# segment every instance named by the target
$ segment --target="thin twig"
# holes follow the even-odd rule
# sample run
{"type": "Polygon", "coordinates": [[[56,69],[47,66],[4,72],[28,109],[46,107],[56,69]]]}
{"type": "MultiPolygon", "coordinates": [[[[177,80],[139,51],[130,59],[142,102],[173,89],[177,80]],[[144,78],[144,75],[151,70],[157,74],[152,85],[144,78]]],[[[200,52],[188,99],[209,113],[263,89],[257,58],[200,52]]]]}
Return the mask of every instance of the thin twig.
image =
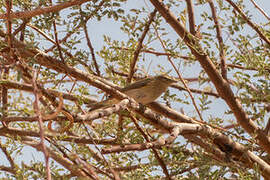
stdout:
{"type": "MultiPolygon", "coordinates": [[[[93,62],[96,70],[97,75],[100,76],[100,72],[98,63],[97,62],[94,49],[90,40],[89,33],[88,35],[87,25],[86,27],[87,21],[86,19],[82,14],[81,12],[81,19],[83,28],[85,35],[88,47],[91,53],[92,59],[93,62]]],[[[80,12],[82,11],[80,8],[80,12]]]]}
{"type": "Polygon", "coordinates": [[[260,7],[258,5],[254,0],[250,0],[257,9],[270,21],[270,18],[264,10],[260,7]]]}
{"type": "Polygon", "coordinates": [[[89,132],[84,122],[85,121],[82,121],[83,127],[84,125],[85,130],[88,135],[88,136],[92,141],[93,139],[93,144],[95,147],[99,152],[101,156],[103,161],[108,167],[110,171],[113,175],[115,180],[120,180],[120,178],[119,174],[116,170],[112,168],[110,163],[109,163],[101,152],[101,151],[95,142],[93,138],[89,132]]]}
{"type": "Polygon", "coordinates": [[[239,7],[239,6],[235,4],[232,0],[226,0],[242,17],[252,29],[254,29],[263,40],[270,46],[270,40],[263,34],[264,33],[260,31],[257,25],[252,22],[239,7]]]}
{"type": "Polygon", "coordinates": [[[203,94],[216,97],[217,98],[221,97],[217,94],[217,93],[209,91],[205,91],[197,89],[191,88],[189,88],[189,90],[177,84],[178,85],[174,85],[170,86],[173,88],[177,88],[175,89],[186,91],[188,92],[190,89],[190,92],[198,94],[202,94],[201,95],[203,94]]]}
{"type": "Polygon", "coordinates": [[[41,111],[40,110],[39,103],[40,93],[36,83],[38,76],[38,72],[36,69],[34,72],[32,83],[33,84],[35,97],[34,106],[35,113],[37,114],[38,118],[39,127],[40,131],[40,143],[42,147],[42,150],[44,154],[45,159],[46,169],[47,179],[50,180],[51,180],[51,175],[49,163],[49,154],[45,145],[45,138],[44,127],[42,119],[41,111]]]}
{"type": "Polygon", "coordinates": [[[12,169],[15,169],[16,168],[15,165],[14,161],[11,156],[11,155],[8,151],[6,146],[4,144],[3,146],[0,140],[0,148],[5,155],[9,162],[12,169]]]}
{"type": "MultiPolygon", "coordinates": [[[[56,151],[55,150],[48,147],[46,147],[51,158],[55,160],[56,162],[60,164],[68,170],[74,175],[72,176],[77,176],[81,178],[82,179],[87,179],[87,173],[86,173],[79,168],[74,167],[74,164],[72,163],[56,151]]],[[[21,142],[23,139],[23,143],[29,145],[39,151],[42,151],[42,147],[37,143],[37,141],[32,138],[30,138],[26,136],[21,136],[21,142]]],[[[53,139],[52,137],[51,139],[53,139]]]]}
{"type": "MultiPolygon", "coordinates": [[[[59,43],[66,42],[66,41],[73,33],[78,31],[80,27],[84,26],[83,25],[83,22],[79,22],[81,23],[79,24],[75,27],[74,26],[73,31],[68,32],[64,38],[59,41],[59,43]]],[[[92,12],[86,19],[86,21],[87,21],[97,13],[103,6],[103,5],[106,1],[104,0],[102,1],[98,4],[96,9],[93,11],[92,12]]],[[[56,46],[57,45],[53,45],[53,46],[46,50],[45,52],[48,52],[53,50],[56,46]]]]}
{"type": "MultiPolygon", "coordinates": [[[[192,53],[198,60],[200,64],[207,74],[215,86],[219,94],[226,102],[236,118],[239,124],[251,135],[256,134],[256,136],[252,136],[261,147],[268,153],[270,153],[270,141],[268,137],[261,131],[257,124],[251,121],[241,104],[239,100],[235,97],[234,93],[230,86],[228,82],[224,80],[217,70],[215,66],[207,54],[203,49],[199,42],[195,39],[177,19],[170,9],[164,4],[162,0],[150,0],[154,6],[168,23],[180,37],[181,37],[192,53]]],[[[270,167],[267,172],[265,171],[261,172],[265,175],[270,176],[270,167]]],[[[268,165],[264,163],[261,167],[268,166],[268,165]]],[[[253,159],[257,160],[257,157],[253,159]]]]}
{"type": "Polygon", "coordinates": [[[27,24],[27,26],[33,29],[43,36],[43,37],[52,43],[56,45],[56,43],[52,38],[47,35],[41,30],[35,26],[31,24],[27,24]]]}
{"type": "MultiPolygon", "coordinates": [[[[53,18],[53,24],[54,34],[55,42],[57,47],[58,53],[59,51],[59,56],[62,62],[65,62],[62,52],[59,42],[58,37],[58,33],[56,24],[55,19],[57,18],[53,18]]],[[[51,5],[52,6],[53,6],[52,1],[53,0],[49,0],[49,1],[51,5]]],[[[52,16],[54,15],[56,14],[52,14],[52,16]]]]}
{"type": "Polygon", "coordinates": [[[9,52],[10,58],[9,56],[9,61],[10,63],[13,56],[13,50],[12,35],[12,24],[10,16],[12,7],[12,0],[6,0],[6,4],[7,16],[6,24],[7,28],[7,39],[8,43],[10,50],[9,48],[9,52]]]}
{"type": "MultiPolygon", "coordinates": [[[[233,68],[235,68],[245,70],[255,71],[259,71],[259,70],[253,67],[244,67],[239,65],[231,64],[226,64],[226,66],[233,68]]],[[[265,68],[266,70],[268,69],[266,68],[265,68]]]]}
{"type": "MultiPolygon", "coordinates": [[[[160,156],[158,152],[155,148],[151,148],[154,154],[160,165],[162,169],[164,174],[165,174],[167,179],[169,180],[173,179],[171,178],[165,163],[164,162],[160,156]]],[[[137,122],[137,119],[133,116],[131,115],[130,117],[135,125],[136,127],[140,132],[148,143],[151,142],[149,138],[144,132],[137,122]]]]}
{"type": "Polygon", "coordinates": [[[27,24],[30,20],[29,18],[27,19],[23,19],[23,23],[15,30],[14,29],[13,36],[14,36],[20,32],[23,32],[27,24]]]}
{"type": "MultiPolygon", "coordinates": [[[[12,7],[12,0],[7,0],[5,1],[6,5],[7,17],[8,17],[6,21],[7,36],[7,40],[9,52],[8,56],[6,57],[7,61],[8,66],[10,64],[14,64],[15,60],[14,59],[13,42],[12,35],[12,23],[10,17],[10,15],[12,7]]],[[[5,72],[6,74],[6,78],[7,76],[8,72],[9,71],[5,72]]],[[[8,68],[7,69],[8,71],[8,68]]]]}
{"type": "Polygon", "coordinates": [[[7,17],[7,22],[6,20],[7,26],[7,31],[8,39],[8,43],[11,49],[12,45],[11,32],[12,25],[11,22],[10,13],[11,15],[12,1],[13,0],[6,0],[7,17]]]}
{"type": "MultiPolygon", "coordinates": [[[[173,54],[165,52],[159,52],[145,49],[141,49],[141,52],[157,55],[155,56],[168,56],[176,58],[180,58],[186,60],[192,61],[196,61],[196,59],[194,57],[182,56],[175,54],[173,54]]],[[[239,69],[246,70],[252,70],[257,71],[259,70],[253,67],[244,67],[239,65],[231,64],[226,64],[226,66],[239,69]]],[[[131,51],[132,49],[121,47],[113,47],[111,48],[124,50],[128,51],[131,51]]],[[[270,71],[270,69],[266,68],[265,69],[270,71]]]]}
{"type": "MultiPolygon", "coordinates": [[[[205,91],[197,89],[189,88],[192,93],[203,94],[204,94],[212,96],[219,98],[220,97],[217,93],[210,91],[205,91]]],[[[128,75],[128,74],[123,72],[119,72],[115,70],[113,68],[111,69],[112,73],[114,73],[120,76],[127,77],[128,75]]],[[[187,89],[177,84],[170,85],[172,86],[170,87],[175,88],[182,91],[182,90],[187,91],[188,91],[187,89]]],[[[184,81],[191,82],[195,82],[199,81],[199,78],[184,78],[183,77],[184,81]]],[[[135,76],[133,77],[137,80],[145,78],[148,78],[146,77],[141,77],[135,76]]],[[[0,84],[1,86],[1,82],[0,84]]]]}
{"type": "Polygon", "coordinates": [[[227,73],[226,64],[225,51],[225,47],[223,41],[223,39],[221,33],[221,29],[216,12],[216,9],[212,0],[208,0],[208,2],[210,6],[213,18],[215,25],[217,35],[216,33],[216,35],[218,40],[219,46],[220,63],[221,67],[221,72],[222,76],[226,81],[227,79],[227,73]]]}
{"type": "MultiPolygon", "coordinates": [[[[196,111],[199,116],[201,121],[203,121],[202,115],[201,114],[197,106],[194,98],[190,90],[182,76],[179,72],[175,65],[174,64],[169,56],[167,56],[168,61],[169,61],[178,75],[179,78],[184,85],[184,86],[186,89],[192,101],[194,107],[196,111]]],[[[159,40],[165,52],[166,50],[166,48],[164,43],[163,42],[163,41],[159,35],[159,34],[156,28],[154,27],[157,37],[159,40]]]]}
{"type": "Polygon", "coordinates": [[[154,20],[154,18],[156,14],[157,10],[155,9],[151,14],[150,13],[149,20],[145,26],[145,28],[140,38],[139,39],[138,44],[134,53],[132,62],[131,62],[130,66],[129,75],[127,79],[127,82],[130,83],[132,79],[133,75],[135,71],[135,67],[138,60],[139,54],[143,46],[143,40],[145,39],[146,35],[148,32],[151,24],[154,20]]]}
{"type": "MultiPolygon", "coordinates": [[[[5,3],[6,3],[7,19],[6,23],[7,33],[7,38],[9,49],[9,55],[7,59],[8,64],[12,64],[13,51],[12,46],[13,48],[12,38],[11,34],[12,30],[12,24],[10,19],[10,15],[12,7],[12,0],[6,0],[5,3]]],[[[8,89],[5,87],[3,87],[2,90],[2,101],[3,117],[7,116],[8,112],[7,114],[8,106],[7,108],[8,102],[8,89]]],[[[9,69],[10,68],[4,68],[3,80],[4,79],[8,79],[9,69]]],[[[2,122],[5,127],[9,125],[4,122],[2,122]]]]}
{"type": "MultiPolygon", "coordinates": [[[[173,54],[165,52],[159,52],[151,50],[146,49],[142,49],[139,51],[146,53],[153,54],[157,56],[171,56],[177,58],[181,58],[187,60],[195,60],[194,58],[186,56],[182,56],[177,54],[173,54]]],[[[128,51],[132,51],[134,50],[129,48],[123,47],[112,47],[110,48],[117,49],[128,51]]]]}
{"type": "MultiPolygon", "coordinates": [[[[8,88],[4,87],[2,87],[2,94],[1,92],[2,96],[1,98],[2,102],[2,109],[3,113],[2,116],[3,116],[2,118],[6,117],[8,114],[7,109],[8,111],[8,88]]],[[[9,73],[9,69],[8,68],[4,68],[3,79],[7,79],[9,73]]],[[[7,127],[8,123],[7,123],[3,121],[2,122],[3,126],[7,127]]]]}

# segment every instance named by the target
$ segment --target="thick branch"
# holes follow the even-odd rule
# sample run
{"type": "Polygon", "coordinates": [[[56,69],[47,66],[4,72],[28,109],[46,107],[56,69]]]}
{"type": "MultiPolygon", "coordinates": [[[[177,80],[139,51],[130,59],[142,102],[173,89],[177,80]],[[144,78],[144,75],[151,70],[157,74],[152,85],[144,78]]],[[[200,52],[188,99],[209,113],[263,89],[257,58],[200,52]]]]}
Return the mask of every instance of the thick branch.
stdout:
{"type": "Polygon", "coordinates": [[[193,35],[197,34],[196,33],[195,27],[195,23],[194,10],[192,0],[186,0],[188,12],[189,25],[190,33],[193,35]]]}
{"type": "MultiPolygon", "coordinates": [[[[45,137],[52,139],[56,138],[62,141],[78,143],[85,144],[90,144],[107,145],[115,145],[117,144],[115,139],[92,139],[74,136],[70,136],[64,137],[46,134],[45,133],[45,137]]],[[[38,132],[32,131],[21,130],[19,129],[8,127],[10,128],[0,128],[0,135],[9,137],[10,135],[14,137],[16,140],[16,136],[25,137],[27,136],[32,137],[40,137],[40,135],[38,132]]]]}
{"type": "MultiPolygon", "coordinates": [[[[32,17],[37,16],[43,14],[51,13],[53,12],[57,12],[61,11],[61,10],[75,5],[79,5],[89,1],[92,1],[90,0],[73,0],[71,1],[62,3],[58,5],[50,6],[42,8],[38,8],[34,10],[19,12],[10,13],[10,14],[9,18],[12,19],[16,18],[19,19],[23,19],[32,17]]],[[[0,14],[0,19],[6,19],[8,18],[7,14],[0,14]]]]}
{"type": "Polygon", "coordinates": [[[212,0],[210,0],[208,1],[211,8],[213,18],[215,25],[217,36],[218,41],[219,45],[220,60],[221,70],[222,77],[227,80],[227,71],[226,66],[225,51],[225,47],[223,41],[223,39],[221,33],[221,29],[216,12],[216,9],[212,0]]]}
{"type": "Polygon", "coordinates": [[[264,131],[260,130],[252,120],[248,118],[239,101],[235,96],[228,83],[223,79],[208,56],[203,50],[199,43],[197,42],[196,38],[187,31],[184,26],[179,23],[177,19],[167,7],[163,3],[161,0],[150,0],[151,2],[157,9],[160,13],[171,26],[175,31],[184,41],[189,47],[192,53],[198,60],[205,71],[215,86],[219,94],[226,102],[230,108],[233,112],[239,124],[250,134],[254,137],[254,134],[258,135],[255,138],[262,147],[270,154],[270,141],[263,132],[264,131]]]}
{"type": "MultiPolygon", "coordinates": [[[[67,93],[51,89],[46,89],[46,90],[49,94],[53,94],[55,96],[59,97],[61,94],[65,100],[66,99],[73,101],[77,101],[80,100],[84,102],[86,104],[92,103],[96,103],[97,102],[96,100],[89,97],[84,96],[80,95],[74,95],[67,93]]],[[[11,81],[3,80],[0,81],[0,86],[2,86],[8,89],[15,89],[29,92],[33,92],[33,86],[32,86],[28,84],[24,84],[11,81]]]]}
{"type": "MultiPolygon", "coordinates": [[[[48,147],[46,147],[51,158],[53,159],[67,169],[74,175],[78,176],[79,177],[87,177],[87,174],[78,167],[79,168],[75,168],[73,163],[71,163],[68,159],[63,157],[62,155],[48,147]]],[[[21,138],[24,140],[23,142],[28,145],[29,145],[34,148],[38,151],[41,151],[41,148],[36,141],[32,140],[33,139],[26,137],[21,138]]]]}

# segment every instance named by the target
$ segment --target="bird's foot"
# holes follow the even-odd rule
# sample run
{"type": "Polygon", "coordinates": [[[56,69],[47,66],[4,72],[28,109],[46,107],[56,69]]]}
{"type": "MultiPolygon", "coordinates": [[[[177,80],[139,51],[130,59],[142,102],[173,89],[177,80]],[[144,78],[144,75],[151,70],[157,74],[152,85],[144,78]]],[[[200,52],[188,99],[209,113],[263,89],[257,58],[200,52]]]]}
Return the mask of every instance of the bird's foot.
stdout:
{"type": "Polygon", "coordinates": [[[140,103],[139,104],[139,110],[140,112],[144,112],[146,110],[146,106],[140,103]]]}

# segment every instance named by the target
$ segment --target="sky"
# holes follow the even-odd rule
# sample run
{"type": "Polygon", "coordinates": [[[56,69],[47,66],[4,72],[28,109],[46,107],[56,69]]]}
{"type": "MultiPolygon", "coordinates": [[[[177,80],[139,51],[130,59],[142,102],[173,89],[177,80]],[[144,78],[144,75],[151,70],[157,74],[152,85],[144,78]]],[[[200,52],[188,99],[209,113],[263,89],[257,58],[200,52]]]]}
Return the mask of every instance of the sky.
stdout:
{"type": "MultiPolygon", "coordinates": [[[[91,39],[94,45],[96,51],[102,48],[104,44],[101,44],[103,36],[104,34],[112,38],[112,40],[123,40],[123,41],[127,38],[119,29],[119,25],[121,25],[121,22],[116,22],[113,20],[108,19],[105,23],[102,20],[101,22],[93,20],[88,23],[88,31],[91,39]],[[109,31],[107,28],[105,27],[109,27],[109,31]],[[106,24],[106,26],[103,25],[106,24]]],[[[259,24],[261,22],[267,22],[266,18],[262,17],[259,11],[253,5],[250,0],[245,0],[246,5],[248,10],[253,13],[252,21],[259,24]]],[[[199,72],[200,67],[198,64],[191,68],[185,68],[180,70],[185,78],[192,77],[196,77],[199,72]]],[[[143,0],[145,1],[129,1],[126,4],[127,8],[143,7],[147,7],[151,10],[153,7],[149,1],[143,0]]],[[[222,118],[223,117],[224,109],[228,106],[221,100],[217,100],[215,104],[213,104],[214,107],[218,107],[216,111],[216,115],[222,118]]],[[[256,2],[259,6],[263,8],[266,13],[270,16],[270,0],[257,0],[256,2]]],[[[199,24],[203,21],[201,17],[196,12],[202,10],[209,9],[208,3],[204,6],[196,9],[195,10],[196,23],[199,24]]],[[[167,62],[166,57],[162,58],[154,56],[147,56],[154,60],[152,62],[157,62],[157,64],[161,63],[162,61],[167,62]]],[[[168,35],[171,39],[175,39],[179,38],[172,28],[168,26],[169,32],[171,29],[171,33],[168,35]]],[[[151,63],[150,66],[152,70],[158,70],[156,63],[151,63]]],[[[168,69],[168,70],[172,68],[169,64],[163,62],[162,66],[168,69]]],[[[195,109],[190,109],[190,107],[183,106],[188,112],[193,113],[195,109]]],[[[244,32],[240,33],[254,33],[248,29],[244,32]]],[[[190,84],[190,87],[198,87],[194,84],[190,84]]],[[[176,76],[173,70],[171,74],[176,76]]],[[[208,114],[205,114],[205,118],[207,118],[208,114]]],[[[224,5],[228,2],[223,1],[224,5]]],[[[182,7],[178,7],[179,10],[182,7]]],[[[152,75],[154,74],[152,71],[152,75]]],[[[195,97],[196,99],[196,94],[195,97]]]]}
{"type": "MultiPolygon", "coordinates": [[[[99,43],[103,41],[103,35],[109,36],[113,39],[118,40],[124,40],[128,38],[118,29],[122,22],[116,22],[113,20],[108,19],[105,21],[100,21],[94,20],[90,21],[87,25],[90,38],[96,51],[99,51],[105,44],[99,43]]],[[[43,161],[43,154],[32,149],[33,148],[25,147],[22,152],[24,155],[23,161],[26,162],[32,159],[43,161]]],[[[144,7],[148,6],[151,10],[153,8],[150,2],[145,0],[139,0],[135,1],[133,0],[129,0],[126,4],[126,8],[138,8],[144,6],[144,7]]],[[[255,23],[267,21],[261,16],[259,11],[251,4],[250,0],[244,0],[247,4],[247,8],[255,15],[252,19],[255,23]]],[[[256,0],[256,2],[259,6],[263,8],[266,13],[270,16],[270,0],[256,0]]],[[[184,71],[184,77],[193,77],[196,75],[194,71],[184,71]]],[[[227,107],[224,102],[217,102],[217,114],[219,109],[223,109],[227,107]]],[[[172,29],[170,36],[173,38],[179,38],[172,29]]],[[[9,165],[7,161],[0,161],[0,165],[9,165]]],[[[0,157],[4,157],[4,155],[0,151],[0,157]]],[[[18,155],[18,161],[23,160],[18,155]]],[[[155,63],[150,66],[155,68],[155,63]]],[[[223,111],[220,111],[220,116],[222,116],[223,111]]],[[[172,67],[166,67],[169,69],[172,67]]],[[[191,108],[190,111],[194,111],[191,108]]],[[[197,17],[198,19],[201,17],[197,17]]]]}

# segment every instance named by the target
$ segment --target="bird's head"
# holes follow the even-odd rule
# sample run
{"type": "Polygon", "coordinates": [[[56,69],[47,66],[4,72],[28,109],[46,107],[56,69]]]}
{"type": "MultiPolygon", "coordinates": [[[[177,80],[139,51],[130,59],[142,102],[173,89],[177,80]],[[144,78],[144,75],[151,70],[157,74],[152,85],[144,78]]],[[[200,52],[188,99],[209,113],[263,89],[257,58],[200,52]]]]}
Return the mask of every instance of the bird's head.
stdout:
{"type": "Polygon", "coordinates": [[[155,77],[156,81],[164,84],[170,85],[177,82],[177,81],[167,77],[164,75],[160,75],[155,77]]]}

